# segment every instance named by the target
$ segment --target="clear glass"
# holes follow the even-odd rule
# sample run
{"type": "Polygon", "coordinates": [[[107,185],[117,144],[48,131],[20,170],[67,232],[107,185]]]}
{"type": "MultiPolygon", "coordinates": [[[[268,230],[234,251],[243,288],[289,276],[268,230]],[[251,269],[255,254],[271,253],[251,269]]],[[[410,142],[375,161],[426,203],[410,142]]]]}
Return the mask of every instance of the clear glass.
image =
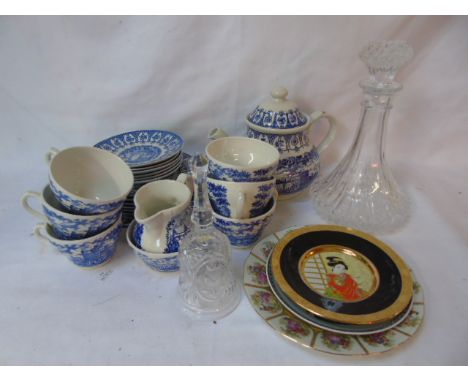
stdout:
{"type": "Polygon", "coordinates": [[[311,190],[316,210],[321,217],[336,224],[347,226],[374,233],[390,233],[402,227],[409,218],[409,200],[396,183],[385,160],[385,140],[386,126],[391,108],[393,95],[401,89],[401,85],[393,80],[400,67],[412,57],[412,48],[403,41],[390,41],[379,43],[370,43],[360,52],[360,57],[368,67],[371,76],[360,83],[364,93],[359,127],[350,149],[335,169],[326,177],[317,180],[311,190]]]}
{"type": "Polygon", "coordinates": [[[192,230],[181,242],[179,250],[180,273],[179,280],[179,295],[182,300],[185,310],[197,318],[206,319],[218,319],[232,312],[240,302],[240,286],[233,273],[231,257],[231,248],[228,238],[214,227],[212,223],[212,212],[208,197],[206,180],[207,172],[207,158],[202,155],[195,155],[191,162],[192,177],[194,181],[194,204],[192,216],[192,230]]]}

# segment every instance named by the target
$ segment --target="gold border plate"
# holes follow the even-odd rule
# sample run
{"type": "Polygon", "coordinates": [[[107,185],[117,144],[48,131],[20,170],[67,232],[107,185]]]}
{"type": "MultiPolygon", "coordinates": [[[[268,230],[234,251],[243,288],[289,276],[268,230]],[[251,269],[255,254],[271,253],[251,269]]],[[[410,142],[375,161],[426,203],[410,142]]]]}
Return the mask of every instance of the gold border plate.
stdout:
{"type": "Polygon", "coordinates": [[[276,298],[270,288],[266,274],[266,262],[272,250],[281,237],[292,229],[288,228],[266,237],[256,244],[244,262],[244,287],[247,298],[257,314],[278,334],[305,348],[335,355],[348,356],[355,356],[378,355],[395,349],[404,344],[416,335],[422,323],[424,315],[424,297],[422,288],[415,278],[414,287],[414,304],[407,318],[401,323],[395,327],[386,331],[368,335],[354,335],[333,333],[316,327],[292,315],[276,298]]]}
{"type": "Polygon", "coordinates": [[[371,235],[351,228],[331,225],[315,225],[297,229],[284,236],[276,245],[271,256],[272,272],[276,283],[285,295],[306,311],[329,320],[350,324],[375,324],[393,319],[407,307],[411,300],[413,293],[413,281],[410,271],[402,259],[387,245],[371,235]],[[302,258],[315,248],[323,245],[328,246],[340,246],[363,257],[370,264],[370,268],[378,273],[376,280],[379,285],[376,293],[375,289],[365,298],[355,302],[338,301],[332,297],[327,298],[308,287],[301,278],[298,264],[302,258]],[[385,289],[390,281],[395,279],[399,281],[391,291],[393,297],[384,305],[380,296],[385,296],[391,292],[385,289]],[[297,262],[290,266],[297,271],[297,278],[288,273],[284,263],[291,259],[297,262]],[[366,249],[355,248],[353,243],[357,243],[366,249]],[[374,309],[373,301],[378,301],[374,309]]]}

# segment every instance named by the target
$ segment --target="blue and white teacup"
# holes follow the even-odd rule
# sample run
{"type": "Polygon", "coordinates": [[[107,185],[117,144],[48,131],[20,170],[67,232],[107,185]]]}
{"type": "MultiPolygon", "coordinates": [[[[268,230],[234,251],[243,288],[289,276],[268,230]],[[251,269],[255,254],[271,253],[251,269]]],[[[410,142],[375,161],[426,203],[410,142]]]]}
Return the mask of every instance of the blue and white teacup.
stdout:
{"type": "Polygon", "coordinates": [[[209,160],[208,167],[208,177],[215,179],[236,182],[252,182],[265,181],[273,179],[278,165],[280,155],[277,149],[268,143],[251,138],[243,137],[223,137],[212,141],[206,147],[206,153],[209,160]]]}
{"type": "Polygon", "coordinates": [[[21,199],[21,203],[26,210],[34,216],[45,222],[50,223],[54,234],[58,239],[70,240],[83,238],[95,235],[101,232],[116,222],[120,214],[120,209],[116,209],[102,214],[92,215],[77,215],[69,213],[57,200],[51,190],[49,184],[43,189],[42,193],[31,191],[26,192],[21,199]],[[42,206],[43,213],[29,206],[29,198],[35,198],[39,200],[42,206]]]}
{"type": "Polygon", "coordinates": [[[178,252],[166,253],[161,253],[149,252],[142,249],[137,246],[133,239],[134,232],[136,227],[136,223],[133,219],[127,230],[126,237],[128,245],[132,248],[135,254],[149,267],[154,270],[162,272],[171,272],[178,271],[179,269],[178,252]]]}
{"type": "Polygon", "coordinates": [[[240,248],[250,247],[259,240],[265,228],[269,223],[275,211],[277,203],[278,195],[277,191],[275,189],[274,195],[270,200],[266,207],[266,211],[261,215],[257,217],[248,219],[236,219],[228,218],[213,212],[213,222],[216,228],[225,234],[228,238],[232,246],[240,248]]]}
{"type": "Polygon", "coordinates": [[[34,230],[34,234],[41,239],[49,241],[59,252],[63,254],[76,265],[82,267],[91,267],[100,265],[110,260],[115,253],[122,224],[120,217],[115,223],[104,231],[96,235],[87,238],[74,240],[63,240],[56,237],[50,224],[43,222],[38,223],[34,230]]]}
{"type": "Polygon", "coordinates": [[[52,148],[45,157],[50,166],[49,173],[49,184],[57,200],[66,208],[74,213],[86,215],[100,214],[120,208],[123,204],[134,183],[134,179],[131,169],[123,160],[113,153],[94,147],[73,147],[60,151],[52,148]]]}
{"type": "Polygon", "coordinates": [[[244,219],[256,217],[264,213],[266,205],[272,197],[275,189],[275,179],[259,182],[233,182],[225,181],[209,178],[207,178],[208,192],[212,208],[218,214],[227,217],[237,219],[244,219]]]}

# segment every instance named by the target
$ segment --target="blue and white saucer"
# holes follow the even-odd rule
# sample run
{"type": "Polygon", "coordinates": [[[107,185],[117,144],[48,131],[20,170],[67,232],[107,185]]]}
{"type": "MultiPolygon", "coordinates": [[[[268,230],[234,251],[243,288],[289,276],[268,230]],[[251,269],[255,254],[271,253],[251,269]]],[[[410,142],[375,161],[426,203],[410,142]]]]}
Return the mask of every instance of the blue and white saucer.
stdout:
{"type": "Polygon", "coordinates": [[[176,155],[181,151],[184,143],[183,138],[177,134],[172,132],[159,130],[138,130],[124,133],[108,138],[94,145],[94,146],[111,152],[117,155],[127,163],[132,168],[156,164],[176,155]]]}

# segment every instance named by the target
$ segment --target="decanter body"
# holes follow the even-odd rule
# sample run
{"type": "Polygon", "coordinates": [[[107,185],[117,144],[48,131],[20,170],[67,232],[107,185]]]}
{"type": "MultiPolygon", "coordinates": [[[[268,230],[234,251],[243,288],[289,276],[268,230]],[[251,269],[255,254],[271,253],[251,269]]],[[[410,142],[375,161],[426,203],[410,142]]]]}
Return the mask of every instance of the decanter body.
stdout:
{"type": "Polygon", "coordinates": [[[371,43],[361,51],[360,57],[367,64],[371,78],[361,81],[360,85],[364,92],[360,122],[354,141],[346,155],[330,175],[318,180],[312,192],[316,209],[320,216],[334,223],[376,233],[386,233],[391,232],[403,226],[409,216],[409,200],[396,183],[386,162],[385,155],[385,136],[387,122],[392,105],[392,97],[402,86],[393,80],[397,70],[412,57],[412,48],[399,40],[380,43],[371,43]]]}
{"type": "Polygon", "coordinates": [[[207,170],[207,159],[199,155],[194,157],[192,164],[192,171],[194,182],[194,206],[192,214],[192,227],[190,232],[183,240],[180,245],[179,252],[180,274],[179,279],[179,294],[186,309],[197,317],[211,319],[220,318],[228,314],[236,308],[240,300],[240,289],[237,281],[232,271],[231,250],[228,238],[214,227],[212,223],[212,212],[208,197],[206,180],[207,170]]]}

